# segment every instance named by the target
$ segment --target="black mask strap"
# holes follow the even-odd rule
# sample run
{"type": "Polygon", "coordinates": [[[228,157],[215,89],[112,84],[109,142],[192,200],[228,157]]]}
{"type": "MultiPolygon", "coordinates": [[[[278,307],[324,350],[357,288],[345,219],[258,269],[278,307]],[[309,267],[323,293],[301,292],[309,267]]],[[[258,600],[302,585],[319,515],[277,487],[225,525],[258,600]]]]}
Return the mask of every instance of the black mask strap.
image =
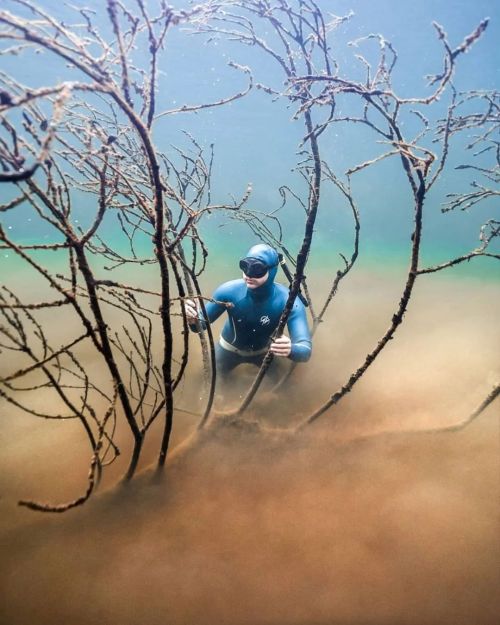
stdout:
{"type": "MultiPolygon", "coordinates": [[[[288,267],[284,258],[283,254],[279,253],[278,255],[279,259],[279,263],[290,285],[292,285],[293,277],[288,267]]],[[[310,306],[307,300],[299,289],[298,296],[300,300],[301,300],[305,307],[310,306]]]]}

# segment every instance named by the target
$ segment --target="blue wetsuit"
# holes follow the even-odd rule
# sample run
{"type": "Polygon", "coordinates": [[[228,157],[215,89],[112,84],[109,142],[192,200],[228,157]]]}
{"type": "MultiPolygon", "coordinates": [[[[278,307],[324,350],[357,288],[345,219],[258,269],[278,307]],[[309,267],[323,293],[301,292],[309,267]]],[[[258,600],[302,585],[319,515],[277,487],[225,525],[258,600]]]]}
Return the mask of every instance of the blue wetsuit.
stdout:
{"type": "MultiPolygon", "coordinates": [[[[227,373],[237,365],[243,363],[251,363],[259,366],[268,350],[270,337],[276,328],[290,292],[284,285],[274,283],[274,279],[277,272],[278,256],[274,248],[260,243],[250,249],[247,256],[260,259],[269,267],[269,275],[267,280],[260,288],[248,289],[243,279],[229,281],[218,287],[212,296],[214,300],[231,304],[230,308],[214,302],[207,302],[206,307],[208,321],[212,322],[227,310],[228,317],[223,327],[220,341],[216,348],[217,370],[223,374],[227,373]]],[[[306,362],[311,356],[311,338],[307,322],[306,309],[298,297],[294,303],[287,324],[291,345],[290,359],[299,362],[306,362]]]]}

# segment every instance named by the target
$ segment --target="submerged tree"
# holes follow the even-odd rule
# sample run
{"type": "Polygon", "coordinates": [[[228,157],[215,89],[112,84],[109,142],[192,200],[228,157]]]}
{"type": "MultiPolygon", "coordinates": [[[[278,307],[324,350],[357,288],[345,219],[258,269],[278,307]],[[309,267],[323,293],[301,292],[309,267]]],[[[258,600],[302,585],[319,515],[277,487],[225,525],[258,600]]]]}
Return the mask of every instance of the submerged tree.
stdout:
{"type": "MultiPolygon", "coordinates": [[[[374,40],[380,46],[376,64],[359,54],[365,77],[357,81],[346,77],[331,52],[330,34],[351,17],[334,17],[327,23],[314,0],[211,0],[179,12],[159,0],[154,14],[143,0],[106,2],[108,32],[100,32],[94,12],[84,7],[75,9],[79,22],[74,24],[54,18],[30,0],[9,0],[15,13],[0,9],[2,56],[51,55],[77,73],[79,79],[35,87],[22,84],[9,73],[0,73],[1,165],[0,180],[10,195],[0,211],[29,211],[51,232],[49,242],[25,243],[0,228],[0,247],[11,251],[44,281],[53,295],[37,302],[4,286],[0,301],[2,352],[13,354],[12,368],[0,380],[0,395],[9,403],[33,415],[48,419],[79,419],[92,451],[87,493],[64,505],[20,502],[37,510],[62,511],[84,502],[90,496],[103,468],[119,454],[115,435],[117,419],[126,422],[134,443],[125,479],[133,477],[147,433],[155,421],[163,419],[158,464],[165,464],[176,406],[175,398],[190,357],[188,327],[181,303],[185,297],[205,299],[199,280],[210,254],[198,228],[202,216],[215,210],[247,224],[260,238],[279,248],[290,266],[290,294],[275,334],[280,335],[301,287],[309,301],[314,331],[318,328],[340,286],[358,259],[361,224],[352,184],[358,173],[388,157],[399,158],[414,203],[409,272],[388,329],[345,384],[299,425],[299,430],[317,419],[349,392],[393,337],[404,318],[417,277],[481,256],[500,257],[490,249],[499,232],[499,221],[490,220],[481,230],[481,247],[433,267],[421,267],[420,253],[424,200],[446,166],[452,138],[466,129],[477,128],[478,135],[470,148],[497,157],[490,170],[463,164],[487,180],[489,186],[473,180],[473,193],[451,194],[445,210],[462,209],[498,194],[498,93],[455,94],[452,81],[457,59],[471,48],[487,27],[486,19],[454,49],[441,26],[434,25],[444,51],[442,71],[429,79],[434,91],[425,97],[402,98],[391,82],[398,55],[390,43],[374,33],[353,43],[359,47],[374,40]],[[297,165],[301,188],[279,187],[283,202],[281,213],[258,213],[246,207],[250,188],[229,204],[213,203],[211,185],[213,154],[188,135],[188,147],[165,154],[157,149],[153,138],[157,120],[167,115],[196,112],[243,98],[254,85],[253,70],[232,62],[232,67],[246,78],[246,87],[231,95],[157,112],[156,97],[160,60],[170,29],[187,25],[192,32],[230,39],[240,45],[255,47],[279,66],[286,87],[258,83],[254,86],[294,107],[294,118],[303,122],[305,130],[297,165]],[[313,238],[323,185],[334,185],[349,206],[353,217],[353,250],[334,270],[327,299],[318,306],[304,276],[313,238]],[[329,157],[321,147],[321,138],[334,124],[363,124],[385,148],[377,158],[355,165],[343,174],[335,171],[329,157]],[[304,237],[296,255],[283,242],[281,222],[290,198],[304,209],[304,237]],[[48,311],[69,310],[80,329],[54,334],[48,311]],[[426,113],[448,90],[451,94],[447,117],[433,126],[426,113]],[[42,389],[57,397],[58,413],[39,409],[37,397],[42,389]],[[415,135],[405,136],[402,121],[410,110],[421,126],[415,135]],[[175,359],[174,318],[182,317],[180,359],[175,359]],[[90,348],[99,358],[99,369],[91,374],[86,366],[90,348]],[[349,98],[349,115],[340,114],[342,98],[349,98]],[[147,66],[137,51],[148,49],[147,66]],[[56,255],[57,263],[46,260],[48,254],[56,255]]],[[[205,428],[211,414],[215,387],[214,342],[210,328],[198,328],[208,392],[198,428],[205,428]]],[[[257,393],[273,356],[268,353],[236,416],[241,417],[257,393]]],[[[475,414],[499,395],[498,385],[475,414]]]]}
{"type": "MultiPolygon", "coordinates": [[[[87,494],[64,506],[46,506],[27,501],[23,504],[39,509],[61,511],[87,499],[103,466],[113,461],[118,451],[113,438],[118,413],[125,419],[134,441],[126,479],[134,474],[146,434],[156,418],[164,421],[158,465],[165,462],[172,426],[174,393],[185,373],[188,356],[187,324],[185,320],[181,361],[173,361],[172,303],[194,292],[200,295],[198,280],[208,254],[195,226],[204,212],[224,208],[236,210],[247,200],[248,192],[233,205],[217,206],[210,204],[210,160],[193,138],[189,149],[168,157],[159,152],[152,141],[152,126],[156,118],[176,111],[156,111],[155,96],[158,58],[170,28],[210,12],[210,6],[177,13],[164,3],[159,3],[157,15],[150,15],[144,2],[135,2],[135,13],[120,2],[109,0],[107,10],[113,43],[97,30],[92,12],[84,8],[77,10],[83,23],[70,26],[55,19],[31,2],[13,2],[29,10],[29,18],[1,11],[2,39],[12,44],[2,54],[24,54],[27,48],[53,55],[78,72],[82,79],[34,89],[19,83],[12,75],[2,74],[2,180],[14,184],[13,198],[1,206],[2,212],[31,209],[42,224],[50,226],[51,242],[27,244],[14,240],[3,227],[0,231],[1,246],[12,251],[44,280],[58,298],[31,303],[5,287],[1,302],[3,351],[21,354],[20,367],[2,378],[2,398],[28,413],[48,419],[80,419],[93,449],[87,494]],[[50,327],[38,320],[42,309],[69,309],[83,327],[77,338],[70,336],[62,345],[50,336],[50,327]],[[39,389],[51,389],[65,413],[54,414],[37,408],[34,397],[39,389]],[[88,343],[98,353],[105,375],[90,376],[82,359],[80,347],[88,343]],[[141,280],[141,267],[153,266],[159,289],[145,289],[141,280]],[[132,58],[136,46],[149,49],[150,68],[136,68],[132,58]],[[40,254],[44,251],[59,254],[55,272],[40,254]],[[159,355],[154,346],[159,333],[162,346],[159,355]],[[122,241],[115,236],[118,227],[122,241]]],[[[205,413],[210,413],[216,374],[212,375],[205,413]]],[[[250,82],[242,92],[208,105],[215,106],[242,96],[251,86],[250,82]]],[[[208,340],[214,350],[212,336],[208,330],[208,340]]]]}
{"type": "MultiPolygon", "coordinates": [[[[281,333],[300,284],[304,282],[304,268],[311,245],[322,185],[333,183],[345,198],[352,210],[354,235],[352,253],[349,259],[343,257],[344,267],[334,272],[330,291],[317,316],[311,304],[314,330],[318,327],[339,287],[358,258],[361,223],[351,183],[355,175],[389,157],[398,158],[408,183],[413,203],[413,229],[407,278],[402,293],[387,330],[342,387],[299,425],[299,430],[316,420],[350,391],[392,338],[402,321],[408,306],[416,279],[421,274],[434,272],[481,255],[499,259],[500,255],[490,252],[490,244],[499,235],[498,222],[491,220],[481,228],[481,246],[468,254],[448,260],[437,267],[422,267],[420,261],[424,201],[447,164],[452,136],[465,128],[480,127],[483,133],[474,144],[485,140],[498,131],[497,94],[483,94],[490,104],[487,113],[461,114],[460,105],[474,97],[468,94],[459,102],[452,83],[457,59],[469,50],[487,28],[488,20],[484,20],[457,47],[452,48],[442,27],[435,23],[434,27],[443,47],[442,70],[428,80],[434,91],[424,97],[401,98],[393,85],[393,74],[398,58],[396,50],[381,34],[370,34],[351,43],[358,48],[373,40],[380,48],[375,64],[362,54],[356,55],[365,72],[362,80],[354,80],[344,75],[338,63],[331,55],[329,33],[351,17],[335,17],[327,24],[318,5],[314,0],[294,4],[283,1],[265,2],[258,0],[227,0],[224,13],[201,25],[201,30],[229,38],[245,45],[258,47],[275,61],[283,72],[287,87],[283,93],[268,85],[257,85],[274,96],[287,98],[296,108],[295,118],[304,117],[306,132],[299,171],[308,184],[308,201],[303,203],[306,214],[303,242],[296,263],[289,301],[275,334],[281,333]],[[333,171],[328,158],[320,153],[319,138],[330,125],[341,124],[362,124],[373,132],[374,138],[387,147],[377,158],[352,166],[343,177],[333,171]],[[447,90],[452,92],[446,119],[433,126],[425,113],[445,95],[447,90]],[[406,136],[403,127],[409,113],[419,119],[421,126],[414,135],[406,136]],[[264,21],[274,36],[274,46],[260,36],[260,21],[264,21]],[[346,109],[354,111],[348,115],[338,112],[346,109]],[[342,101],[349,97],[347,106],[342,101]]],[[[236,414],[241,415],[249,405],[272,358],[269,352],[253,385],[236,414]]],[[[483,172],[492,181],[498,183],[498,163],[495,169],[483,172]]],[[[479,201],[496,192],[481,188],[481,192],[472,196],[479,201]]],[[[498,385],[483,403],[483,409],[500,393],[498,385]]],[[[466,202],[469,195],[456,197],[450,208],[466,202]]],[[[277,237],[269,237],[270,244],[282,243],[277,237]]]]}

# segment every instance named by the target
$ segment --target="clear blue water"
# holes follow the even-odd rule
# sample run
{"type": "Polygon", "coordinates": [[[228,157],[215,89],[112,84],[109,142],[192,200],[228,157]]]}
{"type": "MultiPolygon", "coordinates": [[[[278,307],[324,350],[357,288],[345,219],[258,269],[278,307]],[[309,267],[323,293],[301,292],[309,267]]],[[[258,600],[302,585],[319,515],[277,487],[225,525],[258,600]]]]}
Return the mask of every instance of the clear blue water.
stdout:
{"type": "MultiPolygon", "coordinates": [[[[323,0],[318,3],[327,14],[343,15],[352,10],[355,16],[332,35],[332,45],[343,75],[360,76],[359,65],[348,42],[370,33],[381,33],[398,49],[399,59],[394,75],[394,90],[406,97],[430,94],[424,76],[441,71],[442,48],[430,23],[437,21],[444,27],[454,47],[485,17],[492,18],[486,33],[468,54],[460,56],[454,83],[458,90],[499,88],[500,4],[495,0],[424,0],[417,2],[394,0],[323,0]]],[[[248,96],[229,105],[192,114],[179,114],[158,120],[154,128],[155,144],[170,155],[173,145],[187,145],[182,131],[188,131],[203,145],[215,144],[213,201],[226,202],[233,195],[239,198],[251,182],[253,190],[248,207],[269,212],[282,203],[277,188],[284,184],[303,194],[304,186],[294,169],[297,159],[297,148],[304,133],[303,121],[292,121],[293,109],[255,89],[248,96]]],[[[207,37],[187,33],[183,27],[170,31],[161,64],[157,111],[227,97],[245,86],[244,76],[227,66],[228,59],[253,68],[256,81],[282,88],[283,78],[278,67],[257,50],[243,47],[222,38],[206,43],[207,37]]],[[[407,265],[412,224],[412,200],[399,161],[390,158],[353,177],[353,191],[362,216],[362,241],[359,268],[407,265]]],[[[463,152],[467,136],[456,141],[447,169],[426,200],[422,264],[432,264],[469,251],[478,244],[479,226],[498,212],[498,202],[489,200],[467,212],[441,213],[441,206],[447,193],[467,190],[471,177],[455,167],[471,157],[463,152]]],[[[324,185],[311,259],[312,266],[340,266],[338,253],[350,254],[352,242],[351,217],[347,206],[333,189],[324,185]]],[[[322,157],[340,174],[356,164],[381,153],[384,148],[370,131],[353,125],[333,125],[321,138],[322,157]]],[[[213,268],[237,258],[256,238],[245,225],[216,216],[205,219],[199,227],[209,244],[213,268]]],[[[48,54],[6,60],[3,68],[33,87],[76,76],[48,54]]],[[[48,229],[26,211],[16,210],[2,217],[11,234],[21,241],[52,240],[48,229]]],[[[281,214],[287,245],[297,251],[302,235],[303,211],[293,202],[281,214]]],[[[453,275],[495,279],[498,275],[497,264],[484,258],[452,270],[453,275]]],[[[84,221],[95,211],[92,199],[80,196],[74,215],[84,221]]],[[[43,0],[38,5],[68,20],[72,13],[59,3],[43,0]]],[[[94,0],[84,4],[94,7],[103,30],[109,29],[104,3],[94,0]]],[[[428,114],[433,120],[443,115],[449,101],[445,97],[428,114]]],[[[337,105],[347,114],[356,111],[358,105],[347,97],[337,105]]],[[[1,254],[1,272],[14,269],[12,255],[1,254]]],[[[117,236],[114,222],[103,224],[110,237],[117,236]]],[[[409,114],[403,122],[410,135],[414,122],[409,114]]],[[[11,192],[4,187],[0,190],[4,198],[11,192]]],[[[7,0],[6,4],[13,11],[15,5],[7,0]]],[[[144,57],[139,49],[136,61],[144,57]]]]}

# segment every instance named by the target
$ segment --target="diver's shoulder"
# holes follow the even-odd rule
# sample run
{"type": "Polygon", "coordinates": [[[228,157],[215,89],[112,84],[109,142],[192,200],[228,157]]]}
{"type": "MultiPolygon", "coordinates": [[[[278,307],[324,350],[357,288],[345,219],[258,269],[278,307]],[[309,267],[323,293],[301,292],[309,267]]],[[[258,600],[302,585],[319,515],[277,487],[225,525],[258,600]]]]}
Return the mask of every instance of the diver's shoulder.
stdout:
{"type": "Polygon", "coordinates": [[[275,287],[280,291],[288,293],[290,288],[278,282],[274,282],[275,287]]]}
{"type": "MultiPolygon", "coordinates": [[[[277,297],[281,300],[284,305],[288,299],[290,288],[279,283],[275,283],[275,297],[277,297]]],[[[296,298],[293,305],[292,311],[304,309],[304,305],[298,296],[296,298]]]]}
{"type": "Polygon", "coordinates": [[[289,292],[289,288],[285,286],[282,284],[275,282],[274,285],[275,289],[275,293],[286,300],[288,297],[289,292]]]}
{"type": "Polygon", "coordinates": [[[215,292],[218,298],[225,298],[232,299],[239,296],[246,291],[246,286],[243,279],[236,279],[234,280],[228,281],[218,286],[215,292]]]}

